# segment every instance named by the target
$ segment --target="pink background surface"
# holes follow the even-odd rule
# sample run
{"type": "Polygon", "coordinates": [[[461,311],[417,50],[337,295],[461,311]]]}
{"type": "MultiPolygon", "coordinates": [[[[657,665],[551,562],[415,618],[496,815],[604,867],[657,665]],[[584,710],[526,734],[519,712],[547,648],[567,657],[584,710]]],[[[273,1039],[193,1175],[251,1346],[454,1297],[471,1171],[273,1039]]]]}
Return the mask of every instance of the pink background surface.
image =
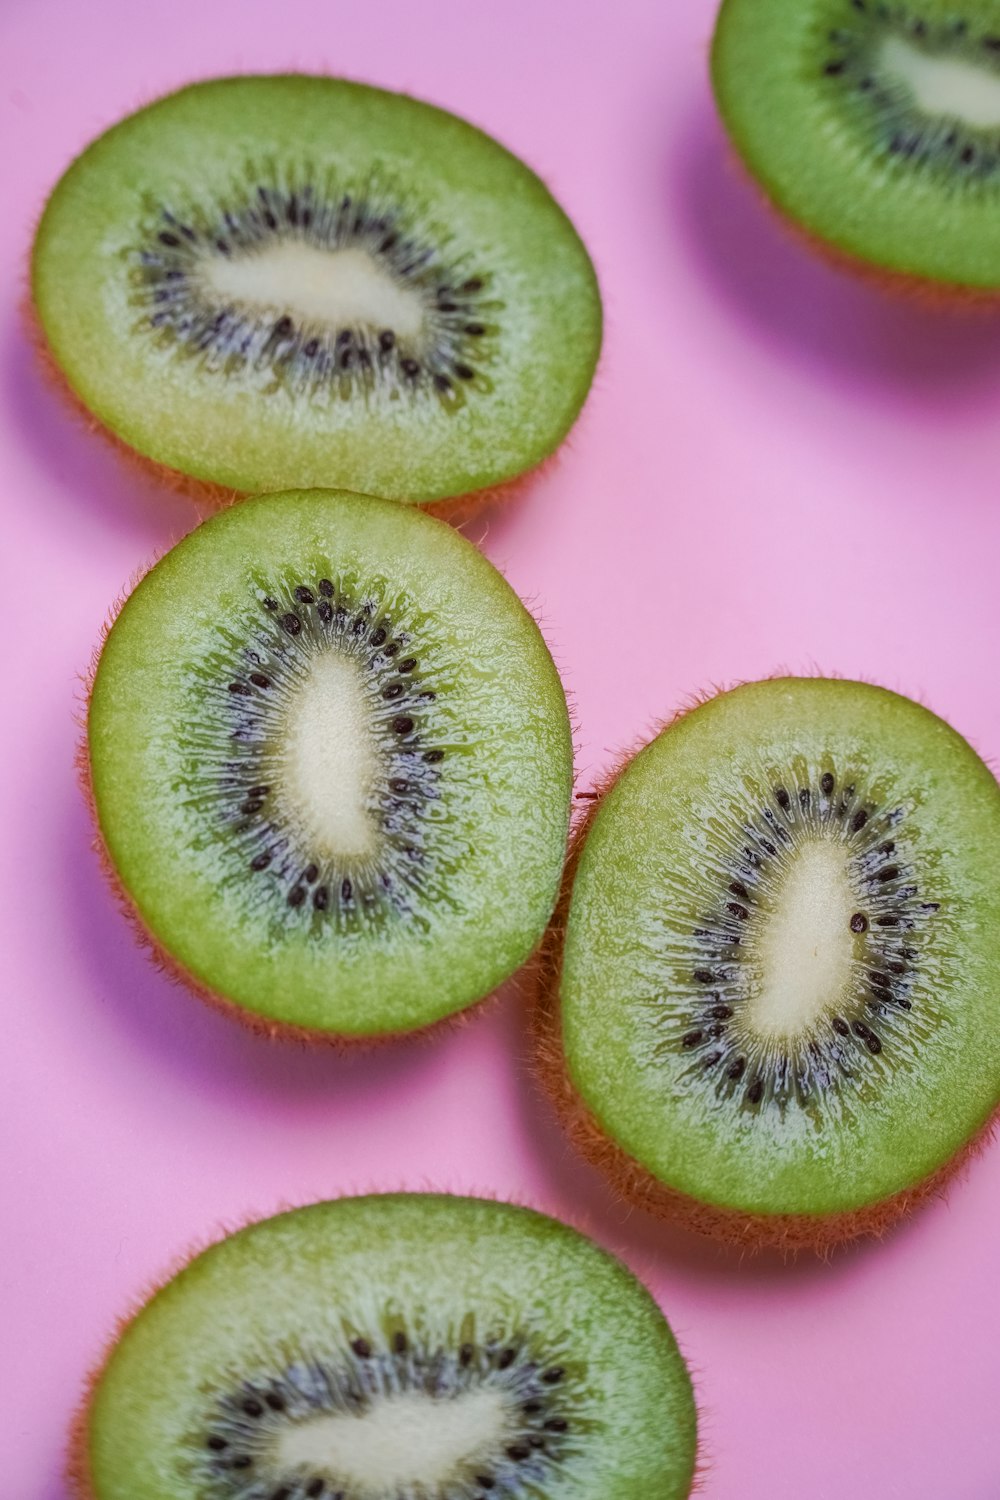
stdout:
{"type": "Polygon", "coordinates": [[[711,1500],[992,1499],[1000,1495],[998,1280],[1000,1253],[1000,1150],[989,1151],[950,1195],[880,1246],[863,1246],[823,1263],[746,1262],[616,1207],[592,1173],[573,1161],[527,1078],[522,1004],[512,991],[455,1036],[358,1060],[259,1044],[172,987],[138,953],[99,876],[72,770],[78,680],[109,604],[133,571],[194,523],[189,504],[136,479],[73,421],[39,380],[17,319],[24,257],[44,194],[87,139],[141,102],[197,76],[238,70],[325,69],[416,93],[470,117],[524,156],[553,186],[592,249],[607,300],[607,346],[591,402],[560,462],[521,501],[470,530],[538,611],[577,707],[582,784],[691,691],[784,667],[862,674],[925,699],[990,758],[1000,754],[997,557],[1000,553],[1000,322],[946,317],[891,302],[812,261],[774,226],[727,164],[705,79],[713,0],[383,1],[176,1],[156,10],[127,1],[4,0],[0,22],[0,122],[6,182],[0,225],[0,444],[7,533],[3,553],[4,668],[3,1043],[0,1052],[3,1397],[0,1403],[0,1488],[21,1500],[59,1500],[62,1438],[84,1374],[122,1311],[180,1252],[242,1216],[349,1190],[426,1185],[515,1196],[582,1223],[626,1257],[654,1287],[697,1374],[711,1500]]]}

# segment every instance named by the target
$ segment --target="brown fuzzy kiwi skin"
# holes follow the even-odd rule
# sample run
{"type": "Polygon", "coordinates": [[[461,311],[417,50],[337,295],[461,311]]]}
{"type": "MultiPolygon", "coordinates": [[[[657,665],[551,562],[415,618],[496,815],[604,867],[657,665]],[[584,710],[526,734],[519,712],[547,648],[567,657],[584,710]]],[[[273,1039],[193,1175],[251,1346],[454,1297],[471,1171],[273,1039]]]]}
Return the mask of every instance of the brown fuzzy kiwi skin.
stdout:
{"type": "MultiPolygon", "coordinates": [[[[199,518],[203,519],[257,492],[241,491],[193,476],[160,463],[136,450],[92,412],[74,388],[57,360],[45,333],[33,299],[30,295],[24,301],[23,318],[29,339],[46,382],[81,425],[104,440],[127,468],[171,492],[188,496],[194,504],[199,518]]],[[[482,489],[434,501],[410,502],[394,496],[401,503],[410,503],[459,529],[483,510],[508,504],[518,499],[535,479],[548,474],[555,466],[567,435],[558,448],[527,471],[482,489]]],[[[345,488],[332,473],[325,488],[345,488]]]]}
{"type": "MultiPolygon", "coordinates": [[[[202,1253],[231,1235],[273,1216],[251,1213],[235,1224],[222,1226],[217,1234],[210,1235],[182,1254],[134,1300],[131,1310],[119,1317],[102,1353],[85,1378],[83,1392],[77,1404],[69,1430],[64,1471],[72,1500],[101,1500],[94,1487],[89,1448],[89,1430],[91,1410],[98,1387],[117,1347],[130,1327],[153,1297],[202,1253]]],[[[711,1460],[705,1453],[702,1435],[703,1413],[699,1408],[694,1370],[681,1349],[695,1395],[697,1430],[694,1470],[689,1495],[702,1491],[710,1472],[711,1460]]],[[[468,1196],[547,1213],[524,1198],[498,1194],[492,1189],[458,1190],[422,1185],[421,1192],[468,1196]]],[[[604,1244],[577,1218],[559,1213],[559,1221],[599,1245],[618,1259],[649,1290],[648,1284],[633,1270],[625,1254],[604,1244]]],[[[278,1206],[274,1215],[310,1205],[284,1202],[278,1206]]],[[[409,1191],[402,1186],[390,1191],[409,1191]]]]}
{"type": "Polygon", "coordinates": [[[830,1215],[756,1214],[698,1201],[659,1180],[608,1136],[579,1093],[571,1077],[562,1042],[560,991],[562,957],[575,875],[584,844],[603,801],[639,751],[654,738],[722,689],[698,695],[620,758],[589,792],[575,794],[587,807],[571,835],[569,854],[556,910],[540,952],[530,1018],[534,1070],[540,1086],[573,1146],[600,1172],[619,1200],[745,1254],[771,1250],[789,1258],[805,1250],[825,1257],[838,1248],[862,1237],[881,1238],[930,1199],[942,1196],[946,1185],[988,1146],[1000,1122],[1000,1106],[973,1137],[952,1158],[921,1181],[877,1203],[830,1215]]]}

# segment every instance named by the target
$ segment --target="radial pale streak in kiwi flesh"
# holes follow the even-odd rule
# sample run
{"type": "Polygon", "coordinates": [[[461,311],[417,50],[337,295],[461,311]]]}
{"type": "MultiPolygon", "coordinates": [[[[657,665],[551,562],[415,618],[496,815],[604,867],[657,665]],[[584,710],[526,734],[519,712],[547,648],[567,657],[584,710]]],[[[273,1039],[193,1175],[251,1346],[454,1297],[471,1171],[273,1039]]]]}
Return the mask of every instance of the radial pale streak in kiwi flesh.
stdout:
{"type": "Polygon", "coordinates": [[[203,989],[272,1021],[346,1035],[394,1032],[430,1023],[484,996],[528,957],[545,928],[557,891],[565,846],[571,776],[571,745],[565,697],[538,628],[505,581],[478,551],[446,524],[397,503],[326,492],[295,492],[248,500],[205,523],[170,552],[135,589],[111,630],[96,671],[88,720],[90,774],[101,835],[123,890],[158,947],[203,989]]]}
{"type": "Polygon", "coordinates": [[[124,1331],[100,1377],[78,1434],[74,1467],[80,1500],[484,1500],[682,1500],[689,1492],[695,1456],[695,1415],[690,1380],[671,1333],[651,1296],[619,1262],[567,1226],[528,1210],[478,1200],[427,1195],[394,1195],[342,1200],[288,1213],[240,1232],[203,1253],[152,1299],[124,1331]]]}
{"type": "Polygon", "coordinates": [[[850,1215],[909,1190],[941,1169],[988,1120],[1000,1097],[1000,792],[989,770],[957,734],[927,710],[886,690],[844,681],[786,679],[752,684],[717,697],[677,721],[636,756],[600,804],[579,857],[569,908],[559,992],[568,1078],[592,1116],[592,1130],[616,1143],[652,1181],[709,1211],[688,1218],[725,1233],[728,1221],[755,1216],[748,1239],[769,1237],[769,1217],[841,1218],[835,1232],[851,1232],[850,1215]]]}
{"type": "Polygon", "coordinates": [[[892,273],[941,285],[990,292],[1000,291],[1000,4],[995,0],[916,0],[903,4],[871,0],[724,0],[713,47],[713,79],[720,110],[737,151],[777,208],[809,233],[847,255],[892,273]]]}
{"type": "Polygon", "coordinates": [[[328,484],[415,501],[436,500],[495,485],[533,466],[554,450],[576,416],[589,387],[601,341],[600,301],[590,260],[571,224],[533,173],[492,139],[450,114],[402,96],[332,79],[292,76],[225,79],[192,86],[141,110],[101,137],[72,165],[52,195],[39,228],[33,262],[34,305],[56,361],[83,402],[127,444],[163,466],[245,492],[328,484]]]}

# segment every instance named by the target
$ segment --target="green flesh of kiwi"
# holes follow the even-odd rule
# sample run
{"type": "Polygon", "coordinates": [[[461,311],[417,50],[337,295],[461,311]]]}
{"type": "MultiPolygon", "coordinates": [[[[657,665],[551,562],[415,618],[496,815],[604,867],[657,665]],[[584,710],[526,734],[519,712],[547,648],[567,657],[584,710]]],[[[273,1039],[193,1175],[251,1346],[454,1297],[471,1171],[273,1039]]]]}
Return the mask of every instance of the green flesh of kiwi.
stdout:
{"type": "Polygon", "coordinates": [[[715,94],[730,137],[746,166],[779,211],[821,243],[892,276],[979,293],[1000,290],[1000,7],[995,0],[913,0],[905,5],[872,0],[723,0],[716,31],[711,65],[715,94]]]}
{"type": "Polygon", "coordinates": [[[946,1168],[987,1123],[1000,1100],[1000,893],[995,873],[1000,834],[1000,790],[988,769],[954,731],[924,708],[885,690],[848,681],[786,679],[746,685],[705,703],[670,726],[635,757],[599,803],[579,853],[569,900],[557,987],[564,1079],[588,1114],[589,1146],[615,1173],[632,1171],[637,1193],[662,1207],[684,1207],[693,1226],[750,1243],[821,1244],[891,1220],[889,1202],[946,1168]]]}
{"type": "Polygon", "coordinates": [[[695,1413],[689,1377],[670,1330],[650,1295],[619,1262],[567,1226],[531,1211],[492,1202],[430,1195],[396,1195],[342,1200],[284,1214],[238,1233],[199,1256],[149,1302],[126,1328],[98,1379],[80,1428],[74,1464],[78,1495],[90,1500],[526,1500],[682,1500],[690,1491],[696,1448],[695,1413]]]}
{"type": "Polygon", "coordinates": [[[242,492],[331,485],[418,502],[452,497],[501,483],[536,465],[558,446],[586,397],[600,347],[601,307],[592,265],[573,227],[534,173],[490,138],[450,114],[400,95],[329,78],[279,76],[223,79],[191,86],[132,115],[94,142],[62,177],[47,206],[37,234],[32,271],[34,306],[57,365],[83,403],[126,444],[161,466],[242,492]]]}
{"type": "Polygon", "coordinates": [[[116,878],[144,928],[168,961],[204,991],[267,1021],[345,1036],[373,1036],[429,1025],[486,995],[532,953],[552,912],[564,859],[572,769],[568,714],[560,681],[534,621],[493,566],[448,525],[395,502],[314,490],[251,499],[203,524],[162,559],[132,593],[109,633],[96,670],[88,718],[89,773],[100,833],[116,878]]]}

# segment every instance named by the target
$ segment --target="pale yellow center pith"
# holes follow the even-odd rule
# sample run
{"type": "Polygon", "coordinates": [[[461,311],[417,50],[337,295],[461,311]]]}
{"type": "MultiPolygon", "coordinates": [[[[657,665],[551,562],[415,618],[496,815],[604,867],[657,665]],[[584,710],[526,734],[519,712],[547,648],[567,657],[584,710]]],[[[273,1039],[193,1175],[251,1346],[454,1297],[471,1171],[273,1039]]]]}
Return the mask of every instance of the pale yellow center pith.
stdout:
{"type": "Polygon", "coordinates": [[[381,1397],[360,1414],[344,1413],[323,1414],[281,1432],[274,1458],[279,1472],[288,1472],[300,1467],[335,1475],[338,1484],[355,1494],[410,1492],[410,1486],[421,1485],[420,1494],[436,1494],[461,1465],[483,1463],[498,1451],[509,1427],[502,1394],[495,1390],[477,1389],[449,1398],[437,1398],[415,1390],[381,1397]]]}
{"type": "Polygon", "coordinates": [[[759,926],[750,946],[756,978],[748,996],[746,1018],[749,1028],[761,1038],[791,1039],[809,1031],[822,1016],[838,1007],[850,982],[854,957],[854,938],[850,924],[856,903],[849,877],[845,846],[829,838],[804,843],[789,859],[782,873],[777,901],[772,911],[759,913],[759,926]]]}
{"type": "Polygon", "coordinates": [[[288,701],[281,755],[280,797],[284,814],[303,836],[303,845],[318,859],[339,859],[368,856],[375,850],[378,831],[372,796],[378,764],[378,749],[357,661],[332,649],[313,657],[306,676],[288,701]]]}
{"type": "Polygon", "coordinates": [[[879,70],[895,77],[909,87],[921,112],[928,116],[944,116],[956,119],[974,128],[990,128],[1000,125],[1000,75],[963,58],[931,55],[899,36],[889,36],[882,42],[879,54],[879,70]]]}
{"type": "Polygon", "coordinates": [[[425,315],[419,294],[395,280],[364,248],[325,249],[296,240],[274,242],[259,250],[237,256],[213,256],[201,267],[202,278],[214,301],[237,304],[273,318],[289,315],[297,325],[324,327],[330,331],[362,325],[378,329],[388,329],[407,339],[419,335],[425,315]]]}

